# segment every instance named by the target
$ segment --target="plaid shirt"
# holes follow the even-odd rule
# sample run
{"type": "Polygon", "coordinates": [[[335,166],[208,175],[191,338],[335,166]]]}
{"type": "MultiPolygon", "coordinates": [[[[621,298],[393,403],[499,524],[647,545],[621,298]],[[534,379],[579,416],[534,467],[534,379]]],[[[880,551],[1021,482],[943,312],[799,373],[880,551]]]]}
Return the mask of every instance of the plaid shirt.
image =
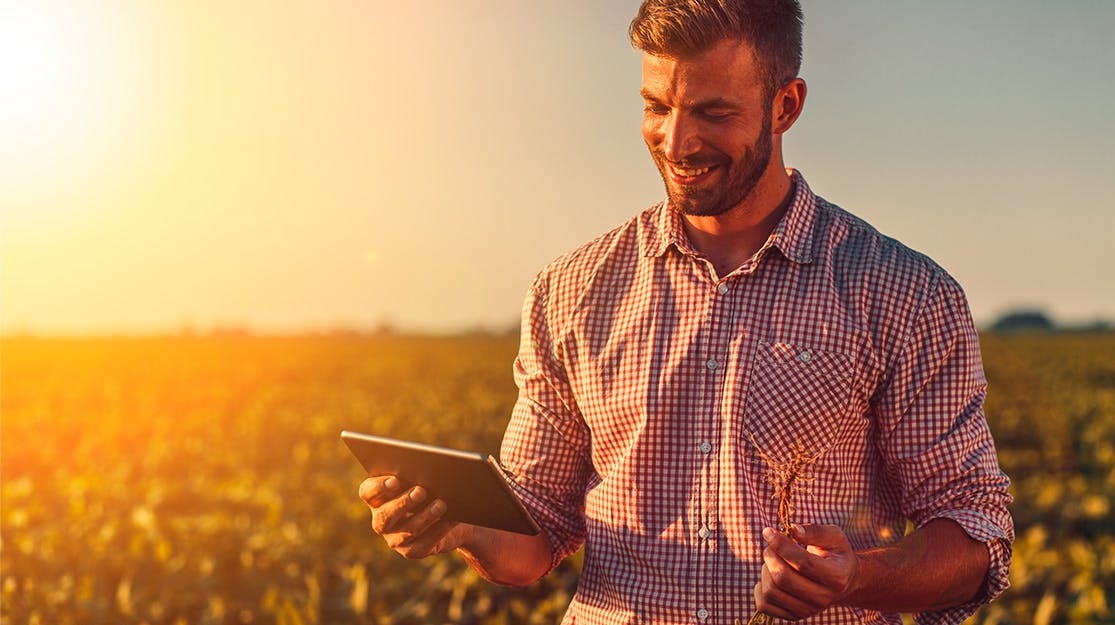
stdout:
{"type": "MultiPolygon", "coordinates": [[[[515,365],[519,394],[500,454],[513,486],[542,526],[553,547],[552,566],[584,544],[583,573],[564,622],[584,624],[654,623],[733,624],[754,612],[753,586],[760,580],[763,527],[779,527],[772,473],[758,451],[783,462],[799,447],[822,455],[795,496],[793,523],[838,524],[856,549],[891,543],[904,534],[908,518],[918,527],[935,518],[951,518],[988,547],[991,561],[983,594],[974,603],[921,617],[922,622],[957,623],[1006,588],[1013,526],[1006,506],[1011,499],[982,410],[986,387],[977,338],[962,290],[940,267],[811,192],[801,175],[793,171],[796,190],[788,211],[762,248],[745,264],[722,278],[688,241],[678,215],[662,203],[545,267],[532,285],[524,304],[521,346],[515,365]]],[[[835,606],[803,623],[901,623],[899,615],[835,606]]]]}

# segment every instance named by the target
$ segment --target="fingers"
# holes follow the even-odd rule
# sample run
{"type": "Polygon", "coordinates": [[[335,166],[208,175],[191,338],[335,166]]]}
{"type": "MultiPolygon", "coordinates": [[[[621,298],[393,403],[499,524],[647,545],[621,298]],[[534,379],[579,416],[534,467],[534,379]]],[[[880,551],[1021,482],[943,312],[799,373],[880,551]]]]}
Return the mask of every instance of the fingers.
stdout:
{"type": "Polygon", "coordinates": [[[850,578],[855,572],[855,555],[840,527],[811,525],[794,527],[791,534],[806,546],[769,528],[764,529],[763,538],[769,543],[764,550],[760,582],[755,588],[756,603],[763,612],[781,618],[803,618],[815,614],[836,602],[847,587],[850,578]]]}
{"type": "Polygon", "coordinates": [[[790,596],[772,589],[765,582],[761,582],[754,587],[754,594],[757,610],[769,616],[787,620],[797,620],[817,613],[790,596]]]}
{"type": "Polygon", "coordinates": [[[768,546],[764,553],[764,563],[767,559],[767,552],[773,553],[779,561],[783,562],[802,575],[815,579],[820,573],[817,558],[793,540],[770,528],[766,528],[763,532],[763,538],[768,542],[768,546]]]}
{"type": "Polygon", "coordinates": [[[372,511],[373,517],[373,529],[380,534],[392,531],[420,531],[444,512],[445,504],[439,500],[431,502],[429,506],[422,505],[428,497],[427,491],[419,486],[412,487],[409,491],[403,492],[401,482],[393,476],[371,477],[363,481],[359,488],[359,494],[372,511]]]}
{"type": "Polygon", "coordinates": [[[368,506],[373,508],[381,505],[398,494],[402,486],[401,482],[395,476],[374,476],[366,479],[360,484],[358,491],[360,497],[368,506]]]}
{"type": "Polygon", "coordinates": [[[428,501],[429,497],[427,491],[419,486],[415,486],[404,493],[377,506],[372,507],[372,526],[376,532],[384,535],[395,532],[419,533],[439,518],[445,511],[445,504],[440,500],[428,501]]]}
{"type": "Polygon", "coordinates": [[[802,524],[804,525],[795,525],[791,528],[794,539],[803,545],[818,548],[808,550],[812,553],[819,553],[833,551],[842,551],[850,548],[847,538],[840,526],[826,525],[802,524]]]}
{"type": "Polygon", "coordinates": [[[389,476],[378,476],[365,479],[359,487],[359,496],[370,507],[372,514],[371,528],[383,538],[390,548],[408,558],[418,558],[450,550],[456,545],[448,546],[444,539],[459,524],[442,518],[448,508],[441,499],[430,500],[428,492],[419,485],[406,490],[397,478],[389,476]]]}
{"type": "Polygon", "coordinates": [[[457,546],[446,539],[459,526],[457,522],[441,519],[433,523],[420,533],[408,534],[401,532],[393,533],[385,536],[388,546],[401,555],[408,558],[415,559],[450,551],[457,546]]]}
{"type": "Polygon", "coordinates": [[[804,525],[792,527],[793,540],[769,528],[764,530],[763,536],[768,542],[768,549],[772,550],[785,562],[802,575],[822,585],[829,586],[836,584],[846,583],[847,566],[854,560],[854,552],[844,533],[838,526],[818,525],[804,525]]]}
{"type": "MultiPolygon", "coordinates": [[[[388,520],[389,525],[379,531],[390,548],[407,558],[420,558],[449,551],[457,547],[457,543],[447,539],[448,535],[461,525],[459,523],[443,518],[447,508],[446,504],[438,498],[426,505],[422,503],[428,498],[418,487],[406,495],[392,502],[404,501],[403,505],[411,512],[397,512],[394,518],[402,519],[395,522],[388,520]]],[[[376,515],[373,513],[373,528],[376,523],[376,515]]]]}
{"type": "Polygon", "coordinates": [[[761,570],[761,579],[755,590],[757,606],[764,612],[780,618],[798,619],[810,616],[822,610],[830,604],[833,594],[829,589],[800,574],[791,564],[779,557],[773,549],[769,547],[763,553],[764,564],[761,570]]]}

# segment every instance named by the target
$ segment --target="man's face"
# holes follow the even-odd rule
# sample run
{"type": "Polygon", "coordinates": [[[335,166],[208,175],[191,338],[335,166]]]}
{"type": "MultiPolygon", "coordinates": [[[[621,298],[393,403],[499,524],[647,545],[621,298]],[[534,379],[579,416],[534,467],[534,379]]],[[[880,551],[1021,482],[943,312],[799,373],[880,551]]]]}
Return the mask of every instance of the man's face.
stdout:
{"type": "Polygon", "coordinates": [[[752,191],[768,166],[772,155],[771,104],[762,83],[750,45],[725,39],[703,53],[684,60],[643,53],[642,93],[645,105],[642,129],[644,139],[663,177],[671,206],[683,214],[698,216],[719,215],[740,204],[752,191]]]}

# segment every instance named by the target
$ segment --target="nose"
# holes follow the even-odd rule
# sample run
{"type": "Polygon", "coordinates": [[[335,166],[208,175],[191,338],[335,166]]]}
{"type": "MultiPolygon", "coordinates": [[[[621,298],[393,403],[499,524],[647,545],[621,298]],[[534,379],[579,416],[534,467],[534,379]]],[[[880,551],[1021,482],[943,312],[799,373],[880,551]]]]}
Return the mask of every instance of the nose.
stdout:
{"type": "Polygon", "coordinates": [[[699,151],[701,144],[695,121],[678,111],[673,111],[664,122],[663,129],[663,152],[665,157],[672,162],[681,162],[699,151]]]}

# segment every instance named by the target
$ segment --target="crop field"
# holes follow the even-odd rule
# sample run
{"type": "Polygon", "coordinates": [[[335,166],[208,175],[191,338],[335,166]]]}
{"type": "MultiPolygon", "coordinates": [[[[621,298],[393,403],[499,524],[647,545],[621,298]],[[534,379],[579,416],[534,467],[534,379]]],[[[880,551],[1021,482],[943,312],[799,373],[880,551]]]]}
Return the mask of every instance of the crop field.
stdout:
{"type": "MultiPolygon", "coordinates": [[[[324,335],[295,337],[214,336],[100,339],[7,338],[0,343],[0,618],[4,625],[129,624],[556,624],[573,594],[579,562],[575,556],[545,580],[523,590],[483,583],[456,555],[414,562],[395,555],[370,533],[368,510],[355,494],[363,473],[337,436],[342,428],[369,431],[441,444],[496,452],[516,394],[510,372],[516,339],[496,337],[429,338],[324,335]]],[[[1013,480],[1016,531],[1011,589],[972,619],[979,623],[1115,623],[1115,333],[985,335],[982,343],[991,390],[987,411],[1003,465],[1013,480]]]]}

